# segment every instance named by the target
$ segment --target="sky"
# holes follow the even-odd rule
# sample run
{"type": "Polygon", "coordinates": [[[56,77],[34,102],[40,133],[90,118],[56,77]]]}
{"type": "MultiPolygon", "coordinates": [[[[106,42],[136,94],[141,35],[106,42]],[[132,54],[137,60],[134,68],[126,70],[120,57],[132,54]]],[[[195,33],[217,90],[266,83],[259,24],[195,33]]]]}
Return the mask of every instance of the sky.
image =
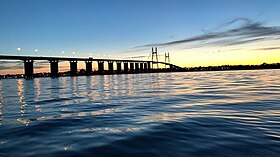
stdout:
{"type": "MultiPolygon", "coordinates": [[[[138,59],[145,60],[150,59],[151,47],[158,47],[159,60],[164,62],[164,53],[169,51],[171,63],[184,67],[223,65],[256,64],[280,62],[280,0],[19,0],[0,0],[0,55],[18,55],[17,47],[20,47],[19,55],[56,56],[68,56],[101,58],[138,59]],[[36,54],[35,49],[39,49],[36,54]]],[[[0,74],[11,73],[23,73],[23,67],[22,62],[0,61],[0,74]]],[[[49,66],[47,62],[35,62],[35,72],[49,71],[49,66]]],[[[70,63],[60,63],[61,70],[67,70],[70,63]]],[[[79,63],[79,69],[84,68],[84,63],[79,63]]]]}

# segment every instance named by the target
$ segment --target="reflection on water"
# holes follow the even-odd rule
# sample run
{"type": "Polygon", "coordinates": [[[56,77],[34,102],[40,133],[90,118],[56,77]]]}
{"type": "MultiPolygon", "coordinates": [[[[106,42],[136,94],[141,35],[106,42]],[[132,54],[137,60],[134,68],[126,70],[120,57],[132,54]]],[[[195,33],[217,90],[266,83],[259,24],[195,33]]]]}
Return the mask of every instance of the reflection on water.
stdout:
{"type": "Polygon", "coordinates": [[[48,156],[182,156],[280,156],[280,97],[279,70],[261,70],[257,71],[200,72],[196,73],[167,73],[95,76],[87,77],[63,77],[55,79],[47,78],[37,78],[33,80],[13,79],[0,81],[0,156],[37,156],[41,155],[48,156]]]}
{"type": "Polygon", "coordinates": [[[2,103],[3,99],[2,92],[3,94],[2,87],[2,80],[0,80],[0,127],[2,125],[3,115],[3,107],[2,103]]]}

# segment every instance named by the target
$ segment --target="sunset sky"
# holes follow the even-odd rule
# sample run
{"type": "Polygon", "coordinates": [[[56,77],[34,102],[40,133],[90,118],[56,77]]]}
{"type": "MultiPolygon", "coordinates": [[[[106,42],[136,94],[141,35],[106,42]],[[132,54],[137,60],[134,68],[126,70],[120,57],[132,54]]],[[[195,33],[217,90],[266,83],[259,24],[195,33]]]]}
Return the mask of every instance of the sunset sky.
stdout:
{"type": "MultiPolygon", "coordinates": [[[[21,48],[20,55],[35,55],[34,49],[38,49],[37,56],[62,56],[62,50],[65,56],[73,56],[72,52],[75,51],[75,57],[89,57],[91,53],[93,58],[111,58],[128,59],[132,57],[143,60],[147,60],[152,47],[157,46],[159,50],[159,55],[163,55],[166,51],[170,53],[171,63],[184,67],[216,65],[225,65],[273,63],[280,62],[280,0],[275,0],[0,0],[0,55],[18,55],[17,47],[21,48]]],[[[23,67],[22,62],[0,61],[0,74],[13,73],[23,73],[23,67]]],[[[39,63],[35,61],[36,72],[49,71],[49,66],[47,62],[39,63]]],[[[61,71],[68,69],[68,62],[60,63],[61,71]]],[[[79,63],[79,69],[84,68],[84,63],[79,63]]],[[[164,57],[160,56],[160,60],[164,62],[164,57]]]]}

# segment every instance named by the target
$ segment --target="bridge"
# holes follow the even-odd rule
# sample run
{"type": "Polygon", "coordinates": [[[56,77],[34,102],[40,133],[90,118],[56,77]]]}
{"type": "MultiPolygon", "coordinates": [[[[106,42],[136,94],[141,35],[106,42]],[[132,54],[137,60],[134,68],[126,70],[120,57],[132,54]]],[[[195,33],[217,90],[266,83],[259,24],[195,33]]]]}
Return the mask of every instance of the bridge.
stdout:
{"type": "Polygon", "coordinates": [[[86,67],[85,71],[86,75],[91,75],[93,74],[92,65],[93,61],[98,63],[98,74],[105,74],[104,65],[105,62],[109,63],[108,64],[108,74],[113,74],[114,72],[114,68],[113,63],[116,62],[117,66],[117,68],[116,73],[120,74],[121,73],[146,73],[155,71],[155,69],[151,68],[151,64],[162,64],[166,66],[169,66],[169,69],[174,71],[177,69],[181,69],[181,67],[177,66],[176,65],[164,62],[160,62],[140,60],[131,60],[109,59],[100,59],[89,57],[90,58],[70,57],[62,57],[30,56],[20,56],[4,55],[0,55],[0,60],[18,60],[23,61],[24,67],[24,77],[28,79],[33,78],[34,74],[34,71],[33,62],[37,60],[42,60],[49,61],[50,65],[50,71],[51,77],[58,77],[59,72],[58,67],[58,63],[61,61],[69,61],[70,67],[70,76],[76,76],[78,71],[77,67],[77,63],[80,61],[85,62],[86,67]],[[123,69],[122,66],[122,62],[123,64],[123,69]]]}

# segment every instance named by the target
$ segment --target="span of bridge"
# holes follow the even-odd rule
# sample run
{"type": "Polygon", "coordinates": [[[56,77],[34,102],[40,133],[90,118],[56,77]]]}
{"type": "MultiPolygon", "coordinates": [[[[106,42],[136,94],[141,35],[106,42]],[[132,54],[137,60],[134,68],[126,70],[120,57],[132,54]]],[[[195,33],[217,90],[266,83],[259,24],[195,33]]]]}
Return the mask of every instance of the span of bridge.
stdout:
{"type": "Polygon", "coordinates": [[[25,78],[33,78],[34,73],[33,62],[37,60],[45,60],[50,62],[50,72],[52,77],[54,77],[58,76],[58,62],[63,61],[69,61],[70,65],[70,75],[73,76],[77,75],[77,62],[80,61],[84,61],[86,65],[86,74],[91,76],[92,72],[92,62],[97,62],[98,64],[98,73],[100,74],[104,74],[104,62],[108,62],[108,73],[113,73],[114,71],[113,63],[116,62],[117,64],[117,73],[130,73],[147,72],[151,72],[153,69],[153,65],[151,69],[151,64],[161,64],[169,66],[169,69],[181,69],[181,67],[168,63],[143,60],[137,60],[115,59],[104,59],[88,57],[89,58],[77,57],[59,57],[37,56],[20,56],[4,55],[0,55],[0,60],[19,60],[23,61],[24,64],[25,78]],[[123,63],[124,68],[122,69],[121,63],[123,63]],[[128,69],[128,65],[129,63],[130,67],[128,69]]]}

